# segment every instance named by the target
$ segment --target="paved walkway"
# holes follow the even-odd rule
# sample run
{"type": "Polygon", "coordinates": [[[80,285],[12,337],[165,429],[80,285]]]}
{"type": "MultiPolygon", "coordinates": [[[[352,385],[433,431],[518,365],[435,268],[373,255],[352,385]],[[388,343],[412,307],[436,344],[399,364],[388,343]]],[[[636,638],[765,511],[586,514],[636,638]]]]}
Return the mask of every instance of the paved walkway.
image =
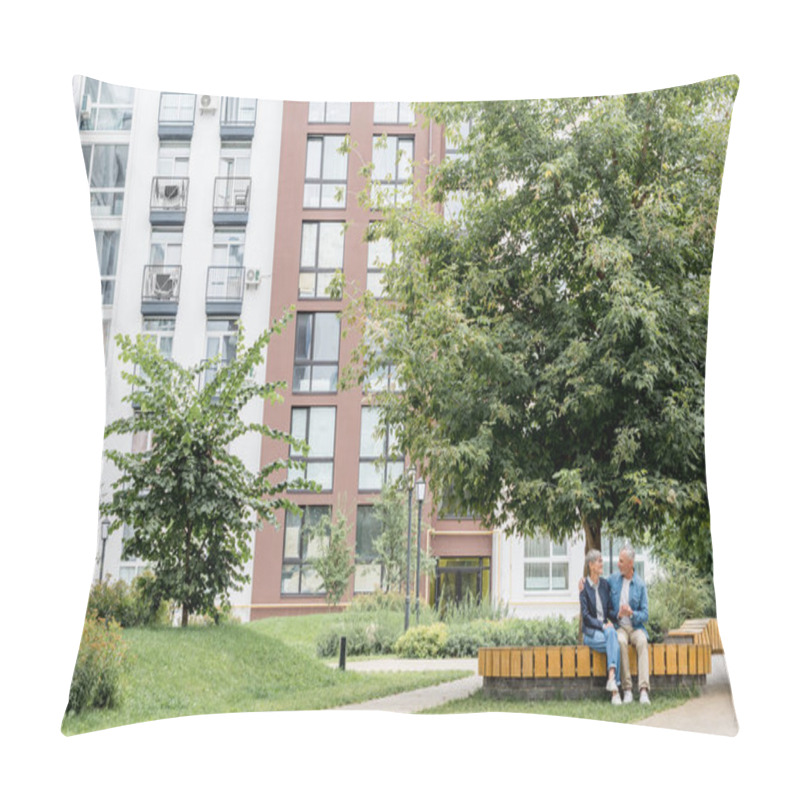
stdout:
{"type": "MultiPolygon", "coordinates": [[[[386,697],[340,707],[339,710],[376,710],[412,713],[441,705],[452,700],[467,697],[482,687],[482,679],[477,673],[477,658],[467,659],[385,659],[366,661],[350,661],[346,669],[353,671],[395,671],[470,670],[474,675],[454,681],[386,697]]],[[[658,713],[635,724],[704,733],[735,736],[738,729],[724,656],[712,656],[712,671],[698,698],[691,699],[678,708],[658,713]]]]}

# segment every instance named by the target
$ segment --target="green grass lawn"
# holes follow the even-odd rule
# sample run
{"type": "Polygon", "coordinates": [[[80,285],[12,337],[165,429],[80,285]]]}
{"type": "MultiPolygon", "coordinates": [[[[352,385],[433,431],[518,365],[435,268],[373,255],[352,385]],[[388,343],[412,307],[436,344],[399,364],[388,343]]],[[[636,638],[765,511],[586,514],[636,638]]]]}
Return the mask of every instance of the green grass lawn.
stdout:
{"type": "Polygon", "coordinates": [[[633,723],[657,713],[679,706],[688,700],[699,695],[698,690],[677,690],[660,691],[650,695],[651,705],[640,705],[637,696],[633,703],[613,707],[608,700],[549,700],[545,701],[515,700],[500,700],[487,697],[481,690],[462,700],[457,700],[419,713],[443,714],[494,712],[530,713],[618,722],[633,723]]]}
{"type": "Polygon", "coordinates": [[[309,654],[313,651],[314,629],[324,615],[295,618],[294,628],[306,632],[291,634],[292,625],[278,626],[295,644],[289,645],[272,635],[271,626],[260,623],[201,628],[126,629],[123,634],[131,656],[120,703],[115,709],[89,710],[63,718],[62,733],[69,735],[150,720],[188,715],[232,712],[331,708],[410,690],[465,676],[466,672],[384,673],[359,674],[332,669],[309,654]]]}

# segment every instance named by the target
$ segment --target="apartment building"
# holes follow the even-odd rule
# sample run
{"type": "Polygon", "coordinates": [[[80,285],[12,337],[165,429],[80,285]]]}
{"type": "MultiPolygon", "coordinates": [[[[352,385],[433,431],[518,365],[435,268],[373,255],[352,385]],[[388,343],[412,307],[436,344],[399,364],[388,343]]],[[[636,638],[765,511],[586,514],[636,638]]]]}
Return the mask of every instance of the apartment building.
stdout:
{"type": "MultiPolygon", "coordinates": [[[[382,214],[362,201],[367,182],[361,167],[373,162],[383,195],[400,199],[424,178],[429,165],[453,154],[440,127],[425,125],[406,102],[278,102],[134,90],[83,78],[76,85],[76,105],[87,172],[100,271],[107,366],[107,419],[129,413],[113,340],[118,332],[152,334],[163,352],[186,364],[232,350],[241,325],[249,341],[292,306],[295,310],[290,324],[269,346],[263,380],[286,382],[283,404],[264,406],[254,401],[244,413],[307,442],[308,456],[289,451],[288,445],[255,436],[236,442],[237,452],[251,470],[279,458],[294,457],[302,474],[320,484],[322,491],[292,493],[301,514],[279,512],[276,524],[263,524],[254,538],[249,585],[230,599],[241,619],[322,611],[326,606],[306,529],[324,513],[345,515],[357,566],[344,603],[381,585],[381,571],[373,545],[380,532],[374,506],[383,485],[407,471],[409,465],[392,453],[391,432],[381,431],[367,392],[341,381],[357,342],[342,336],[340,314],[346,301],[331,298],[326,289],[338,271],[351,291],[381,294],[381,265],[391,258],[387,241],[366,241],[365,233],[382,214]]],[[[518,617],[577,613],[577,581],[583,570],[583,536],[565,545],[513,538],[435,505],[429,493],[421,503],[413,497],[414,528],[421,510],[422,546],[435,557],[435,573],[421,582],[421,602],[458,601],[468,596],[507,602],[518,617]]],[[[123,533],[105,538],[106,523],[99,521],[97,573],[129,581],[146,565],[121,559],[123,533]]],[[[101,491],[106,494],[117,475],[105,463],[101,491]]],[[[390,371],[373,379],[389,389],[398,389],[390,371]]],[[[146,441],[112,442],[117,447],[146,448],[146,441]]],[[[610,567],[617,560],[613,541],[606,556],[610,567]]]]}

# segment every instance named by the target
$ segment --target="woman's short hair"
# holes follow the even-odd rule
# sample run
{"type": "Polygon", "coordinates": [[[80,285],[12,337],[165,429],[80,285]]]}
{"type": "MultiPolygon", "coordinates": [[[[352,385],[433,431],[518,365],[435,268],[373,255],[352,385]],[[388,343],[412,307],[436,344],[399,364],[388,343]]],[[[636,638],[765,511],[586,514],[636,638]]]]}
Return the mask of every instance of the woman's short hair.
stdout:
{"type": "Polygon", "coordinates": [[[602,559],[602,554],[599,550],[595,549],[591,549],[586,553],[585,560],[585,566],[588,568],[590,564],[602,559]]]}

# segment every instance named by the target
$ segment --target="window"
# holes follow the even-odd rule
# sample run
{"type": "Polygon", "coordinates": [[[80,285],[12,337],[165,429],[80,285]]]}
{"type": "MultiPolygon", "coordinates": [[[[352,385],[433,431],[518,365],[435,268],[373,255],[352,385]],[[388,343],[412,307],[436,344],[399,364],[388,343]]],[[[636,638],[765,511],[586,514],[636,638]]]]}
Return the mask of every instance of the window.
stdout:
{"type": "Polygon", "coordinates": [[[88,77],[84,81],[84,88],[79,115],[79,126],[81,130],[96,131],[94,130],[113,131],[130,130],[133,114],[134,88],[105,83],[88,77]]]}
{"type": "Polygon", "coordinates": [[[346,204],[348,153],[339,152],[345,141],[345,136],[312,136],[307,141],[306,167],[303,206],[307,208],[344,208],[346,204]]]}
{"type": "Polygon", "coordinates": [[[374,506],[358,505],[357,511],[355,562],[355,592],[372,592],[381,588],[383,579],[382,566],[377,560],[378,556],[375,545],[382,532],[382,526],[374,506]]]}
{"type": "Polygon", "coordinates": [[[168,358],[172,358],[172,349],[175,326],[175,322],[174,318],[167,319],[155,318],[147,318],[143,320],[143,335],[153,340],[160,353],[168,358]]]}
{"type": "MultiPolygon", "coordinates": [[[[453,136],[447,136],[445,142],[445,159],[452,160],[463,160],[467,157],[461,150],[461,144],[468,136],[472,127],[472,120],[460,122],[457,134],[453,136]]],[[[461,191],[453,191],[448,193],[444,203],[444,217],[448,222],[458,218],[462,210],[465,197],[465,193],[461,191]]]]}
{"type": "Polygon", "coordinates": [[[159,123],[173,123],[184,124],[193,123],[195,112],[195,100],[196,96],[193,94],[171,93],[162,93],[160,98],[159,117],[159,123]]]}
{"type": "Polygon", "coordinates": [[[189,165],[190,147],[179,143],[168,142],[160,145],[158,153],[156,172],[157,176],[166,177],[187,177],[189,172],[189,165]]]}
{"type": "Polygon", "coordinates": [[[437,514],[438,519],[442,520],[449,519],[455,519],[459,520],[468,519],[476,519],[476,514],[469,506],[468,502],[458,496],[451,484],[444,492],[437,514]]]}
{"type": "Polygon", "coordinates": [[[149,263],[153,265],[168,265],[172,266],[181,264],[182,242],[182,231],[153,230],[151,234],[150,258],[149,263]]]}
{"type": "Polygon", "coordinates": [[[411,180],[413,173],[414,141],[413,137],[386,136],[373,136],[373,161],[374,165],[372,195],[373,207],[381,207],[406,202],[411,198],[411,180]]]}
{"type": "Polygon", "coordinates": [[[548,537],[538,536],[532,537],[526,537],[524,541],[524,591],[536,591],[569,590],[567,545],[553,543],[548,537]]]}
{"type": "Polygon", "coordinates": [[[324,590],[323,584],[313,566],[313,561],[322,554],[322,543],[319,538],[310,536],[310,532],[322,517],[331,513],[331,506],[302,506],[298,515],[287,510],[285,525],[283,564],[281,580],[281,594],[322,594],[324,590]]]}
{"type": "Polygon", "coordinates": [[[108,145],[97,144],[83,146],[83,153],[90,191],[91,212],[93,216],[120,216],[122,212],[128,153],[128,145],[108,145]]]}
{"type": "Polygon", "coordinates": [[[336,408],[331,406],[293,407],[291,418],[291,434],[293,438],[306,442],[310,450],[306,456],[291,446],[290,458],[294,463],[292,467],[293,477],[301,476],[318,484],[323,492],[332,490],[334,454],[336,408]]]}
{"type": "Polygon", "coordinates": [[[394,481],[402,475],[404,468],[404,458],[394,452],[396,444],[394,433],[380,422],[380,408],[368,406],[362,407],[359,465],[359,491],[380,491],[385,483],[394,481]]]}
{"type": "Polygon", "coordinates": [[[309,102],[308,123],[348,123],[350,119],[350,102],[309,102]]]}
{"type": "MultiPolygon", "coordinates": [[[[603,543],[602,547],[603,551],[604,575],[608,576],[613,573],[619,571],[618,566],[619,551],[626,544],[624,539],[608,537],[603,543]]],[[[645,581],[645,570],[646,552],[642,553],[635,551],[634,568],[635,573],[645,581]]]]}
{"type": "Polygon", "coordinates": [[[220,357],[219,361],[207,368],[204,374],[204,383],[207,384],[215,378],[218,370],[225,365],[234,360],[236,353],[238,329],[236,320],[228,319],[208,319],[206,330],[206,359],[210,360],[218,356],[220,357]]]}
{"type": "Polygon", "coordinates": [[[294,392],[335,392],[337,387],[340,328],[340,323],[336,313],[297,313],[297,320],[294,366],[292,388],[294,392]]]}
{"type": "Polygon", "coordinates": [[[213,238],[212,253],[212,266],[243,267],[244,259],[245,232],[240,230],[233,230],[229,231],[215,231],[213,238]]]}
{"type": "Polygon", "coordinates": [[[95,230],[96,247],[101,278],[102,305],[113,305],[115,284],[119,246],[119,231],[103,230],[95,230]]]}
{"type": "Polygon", "coordinates": [[[221,125],[254,125],[256,117],[257,100],[250,98],[223,97],[220,118],[221,125]]]}
{"type": "Polygon", "coordinates": [[[415,123],[415,115],[409,103],[405,102],[376,102],[374,105],[374,123],[403,124],[415,123]]]}
{"type": "Polygon", "coordinates": [[[394,261],[394,254],[392,241],[386,237],[368,241],[367,289],[377,298],[384,295],[383,276],[385,268],[394,261]]]}
{"type": "Polygon", "coordinates": [[[251,149],[249,146],[235,145],[223,145],[220,150],[219,176],[227,178],[242,177],[250,176],[250,169],[251,149]]]}
{"type": "Polygon", "coordinates": [[[339,222],[303,222],[302,227],[299,291],[299,298],[328,297],[326,290],[336,271],[342,269],[344,248],[344,225],[339,222]]]}
{"type": "Polygon", "coordinates": [[[135,578],[142,574],[147,568],[147,564],[141,561],[138,557],[130,558],[126,558],[124,554],[125,543],[133,536],[133,529],[129,524],[124,523],[122,528],[121,563],[119,570],[119,579],[129,584],[131,584],[135,578]]]}

